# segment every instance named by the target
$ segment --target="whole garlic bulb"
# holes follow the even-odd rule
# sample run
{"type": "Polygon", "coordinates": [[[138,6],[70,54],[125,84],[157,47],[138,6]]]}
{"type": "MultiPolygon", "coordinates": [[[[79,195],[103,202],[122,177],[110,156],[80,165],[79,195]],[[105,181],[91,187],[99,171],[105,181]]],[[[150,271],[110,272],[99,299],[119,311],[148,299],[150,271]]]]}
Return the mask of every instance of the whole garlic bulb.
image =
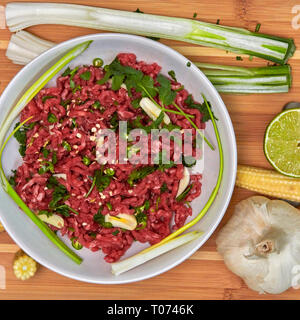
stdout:
{"type": "Polygon", "coordinates": [[[278,200],[270,200],[261,196],[254,196],[242,201],[236,206],[234,214],[229,221],[218,234],[217,241],[217,249],[224,259],[225,263],[230,270],[242,278],[250,288],[261,293],[265,292],[275,294],[281,293],[292,286],[295,275],[295,268],[300,271],[300,211],[284,201],[278,200]]]}

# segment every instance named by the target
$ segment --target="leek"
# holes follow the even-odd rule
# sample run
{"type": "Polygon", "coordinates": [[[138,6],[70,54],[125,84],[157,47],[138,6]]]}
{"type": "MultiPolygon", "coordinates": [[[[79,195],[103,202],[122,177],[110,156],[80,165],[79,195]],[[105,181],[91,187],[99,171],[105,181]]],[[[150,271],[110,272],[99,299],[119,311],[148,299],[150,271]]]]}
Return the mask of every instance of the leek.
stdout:
{"type": "MultiPolygon", "coordinates": [[[[200,221],[207,212],[215,199],[218,193],[222,179],[224,167],[224,163],[223,150],[219,133],[217,126],[209,105],[204,95],[202,95],[210,116],[213,126],[216,137],[217,143],[219,150],[219,170],[216,184],[207,202],[203,208],[195,218],[191,221],[168,236],[158,243],[150,247],[131,257],[116,263],[112,264],[112,273],[116,275],[127,271],[147,261],[176,247],[172,245],[177,243],[175,240],[183,238],[178,236],[190,228],[200,221]]],[[[201,235],[198,233],[199,237],[201,235]]]]}
{"type": "Polygon", "coordinates": [[[39,219],[37,215],[32,212],[19,196],[9,183],[5,175],[2,164],[2,155],[7,143],[17,130],[31,118],[28,118],[10,133],[6,139],[5,138],[9,129],[13,122],[20,112],[32,99],[45,85],[50,79],[54,76],[72,60],[88,48],[88,47],[92,41],[87,41],[76,46],[71,50],[57,62],[34,83],[23,95],[16,105],[8,113],[0,129],[0,177],[3,188],[8,194],[25,213],[55,245],[74,261],[79,265],[83,260],[78,256],[44,223],[39,219]]]}
{"type": "Polygon", "coordinates": [[[283,65],[293,54],[295,50],[294,41],[291,39],[268,35],[249,31],[245,29],[223,26],[190,19],[170,17],[109,9],[79,5],[59,3],[37,3],[25,2],[23,3],[8,3],[5,10],[6,18],[6,23],[12,33],[34,25],[43,24],[57,24],[77,26],[103,30],[137,34],[147,36],[178,40],[226,50],[242,54],[246,54],[266,59],[283,65]]]}
{"type": "Polygon", "coordinates": [[[136,267],[148,261],[165,253],[185,244],[198,238],[202,235],[202,232],[194,231],[189,233],[188,233],[171,240],[151,250],[146,249],[135,255],[127,259],[111,264],[112,270],[113,275],[119,275],[136,267]]]}
{"type": "MultiPolygon", "coordinates": [[[[289,65],[260,67],[252,68],[219,65],[196,62],[194,64],[200,68],[220,93],[273,93],[288,92],[291,85],[291,71],[289,65]]],[[[26,64],[43,52],[56,44],[42,39],[41,39],[25,31],[19,31],[11,37],[6,53],[7,57],[17,64],[26,64]]],[[[171,111],[174,113],[177,111],[171,111]]]]}

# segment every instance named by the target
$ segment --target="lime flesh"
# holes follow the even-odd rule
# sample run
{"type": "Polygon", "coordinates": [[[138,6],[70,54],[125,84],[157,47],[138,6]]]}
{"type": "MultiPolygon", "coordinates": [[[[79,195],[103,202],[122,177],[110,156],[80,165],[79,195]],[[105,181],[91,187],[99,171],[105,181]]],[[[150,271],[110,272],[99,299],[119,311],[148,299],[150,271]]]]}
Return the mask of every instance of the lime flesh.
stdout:
{"type": "Polygon", "coordinates": [[[300,108],[285,110],[274,118],[268,126],[265,134],[264,149],[265,154],[268,160],[275,169],[283,174],[294,177],[300,178],[300,108]]]}

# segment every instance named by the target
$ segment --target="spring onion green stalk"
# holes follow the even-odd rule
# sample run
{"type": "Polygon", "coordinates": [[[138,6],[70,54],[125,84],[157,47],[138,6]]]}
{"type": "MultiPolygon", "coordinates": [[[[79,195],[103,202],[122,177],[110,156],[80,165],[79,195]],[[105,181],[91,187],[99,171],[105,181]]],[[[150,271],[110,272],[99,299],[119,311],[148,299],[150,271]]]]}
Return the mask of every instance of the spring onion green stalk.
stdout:
{"type": "Polygon", "coordinates": [[[164,245],[168,244],[177,239],[179,235],[193,226],[202,219],[209,209],[216,197],[218,193],[222,179],[224,167],[224,163],[223,150],[219,133],[216,123],[208,103],[204,95],[202,95],[210,116],[213,126],[216,137],[218,147],[219,151],[219,170],[216,184],[207,202],[203,208],[195,218],[191,221],[168,236],[158,243],[129,258],[128,258],[117,263],[112,264],[112,272],[116,275],[127,271],[155,257],[159,255],[160,249],[164,254],[164,245]],[[152,255],[153,251],[155,254],[152,255]]]}
{"type": "Polygon", "coordinates": [[[196,62],[195,64],[203,71],[219,92],[226,93],[273,93],[288,92],[291,85],[291,69],[289,65],[277,66],[273,66],[250,68],[218,65],[196,62]]]}
{"type": "MultiPolygon", "coordinates": [[[[289,65],[250,68],[231,66],[218,65],[205,63],[195,62],[195,64],[203,71],[219,92],[224,93],[274,93],[287,92],[291,86],[291,70],[289,65]]],[[[34,58],[51,47],[55,45],[55,44],[32,35],[28,32],[24,31],[19,31],[11,37],[6,53],[6,56],[16,64],[26,64],[34,58]]],[[[181,114],[182,113],[171,110],[171,113],[181,114]]],[[[185,115],[190,118],[194,116],[185,115]]],[[[166,109],[164,111],[169,112],[170,110],[166,109]]]]}
{"type": "Polygon", "coordinates": [[[9,183],[4,172],[2,162],[2,155],[7,143],[17,130],[31,118],[28,118],[10,133],[6,139],[5,138],[9,129],[11,126],[13,121],[27,104],[44,86],[48,81],[72,60],[89,47],[91,41],[87,41],[76,46],[57,62],[33,84],[24,94],[15,106],[10,111],[7,115],[0,129],[0,177],[3,188],[14,201],[40,229],[55,245],[75,262],[79,265],[82,261],[82,259],[66,246],[55,233],[34,214],[23,201],[9,183]]]}
{"type": "Polygon", "coordinates": [[[294,41],[291,39],[251,32],[246,29],[222,26],[218,24],[207,23],[196,20],[147,14],[142,14],[135,12],[121,11],[88,6],[59,3],[35,3],[25,2],[23,3],[8,3],[5,10],[6,18],[6,23],[12,33],[34,25],[43,24],[57,24],[78,26],[96,29],[137,34],[146,36],[163,38],[189,42],[210,47],[220,48],[226,50],[242,54],[246,54],[270,60],[283,65],[293,54],[295,50],[294,41]]]}
{"type": "Polygon", "coordinates": [[[171,240],[157,247],[152,250],[145,250],[127,259],[111,264],[112,270],[113,275],[119,275],[136,267],[152,259],[183,245],[198,238],[202,235],[202,232],[196,231],[188,233],[171,240]]]}

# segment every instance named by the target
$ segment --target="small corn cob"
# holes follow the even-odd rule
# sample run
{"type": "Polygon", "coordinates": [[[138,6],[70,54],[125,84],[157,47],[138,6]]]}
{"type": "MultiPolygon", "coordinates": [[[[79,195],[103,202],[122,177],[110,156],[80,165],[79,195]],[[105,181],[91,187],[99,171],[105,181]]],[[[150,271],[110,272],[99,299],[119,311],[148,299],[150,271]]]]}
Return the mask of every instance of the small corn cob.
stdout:
{"type": "Polygon", "coordinates": [[[238,165],[236,182],[236,186],[248,189],[263,194],[288,200],[300,202],[300,179],[287,177],[275,171],[247,166],[242,165],[238,165]]]}
{"type": "Polygon", "coordinates": [[[37,262],[27,255],[21,250],[16,253],[16,255],[13,264],[13,270],[16,277],[21,280],[26,280],[30,278],[35,275],[37,268],[37,262]]]}
{"type": "Polygon", "coordinates": [[[5,230],[2,224],[0,222],[0,233],[5,231],[5,230]]]}

